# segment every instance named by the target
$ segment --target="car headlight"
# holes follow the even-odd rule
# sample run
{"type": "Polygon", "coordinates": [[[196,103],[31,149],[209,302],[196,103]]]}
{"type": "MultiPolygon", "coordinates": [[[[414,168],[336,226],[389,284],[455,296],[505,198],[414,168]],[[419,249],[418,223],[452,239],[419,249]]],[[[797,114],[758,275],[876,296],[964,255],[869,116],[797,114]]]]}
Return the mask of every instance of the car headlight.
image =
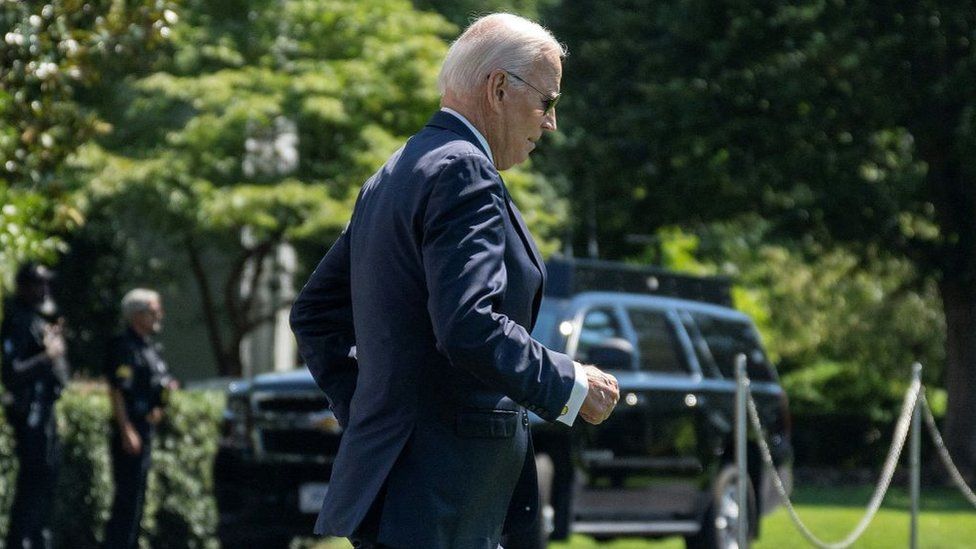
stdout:
{"type": "Polygon", "coordinates": [[[220,442],[222,446],[243,449],[251,446],[251,414],[250,405],[246,395],[236,395],[228,397],[227,406],[224,412],[221,424],[221,438],[220,442]]]}

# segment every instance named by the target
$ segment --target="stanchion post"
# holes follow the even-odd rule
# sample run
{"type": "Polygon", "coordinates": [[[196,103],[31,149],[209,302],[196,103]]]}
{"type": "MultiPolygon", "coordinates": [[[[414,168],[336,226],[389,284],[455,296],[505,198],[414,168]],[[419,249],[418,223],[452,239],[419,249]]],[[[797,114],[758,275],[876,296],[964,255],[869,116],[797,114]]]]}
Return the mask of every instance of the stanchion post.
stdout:
{"type": "MultiPolygon", "coordinates": [[[[912,415],[910,447],[910,485],[911,507],[910,538],[910,549],[918,549],[918,521],[920,509],[920,479],[921,427],[921,398],[917,398],[912,415]]],[[[918,383],[921,391],[921,380],[922,364],[915,362],[912,368],[912,374],[913,384],[918,383]]]]}
{"type": "Polygon", "coordinates": [[[749,522],[748,509],[748,479],[747,454],[747,411],[748,379],[746,373],[746,356],[740,353],[735,356],[735,368],[737,384],[736,395],[735,426],[735,438],[736,462],[738,471],[737,480],[737,496],[738,514],[737,531],[736,535],[739,549],[744,549],[748,547],[748,526],[749,522]]]}

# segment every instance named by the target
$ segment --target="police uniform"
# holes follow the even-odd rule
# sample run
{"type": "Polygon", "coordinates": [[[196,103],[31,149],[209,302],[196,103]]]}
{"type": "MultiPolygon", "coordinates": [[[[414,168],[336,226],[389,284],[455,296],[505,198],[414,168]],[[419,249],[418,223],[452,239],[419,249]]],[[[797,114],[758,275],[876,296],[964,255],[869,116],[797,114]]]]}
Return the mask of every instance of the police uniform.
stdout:
{"type": "Polygon", "coordinates": [[[59,449],[54,408],[67,378],[66,363],[63,358],[54,361],[43,355],[45,351],[45,332],[51,328],[51,322],[39,314],[36,307],[16,296],[5,304],[0,336],[2,344],[2,380],[6,390],[3,400],[8,421],[13,427],[19,468],[6,545],[10,549],[26,547],[39,548],[51,546],[50,517],[58,467],[59,449]],[[32,361],[31,365],[18,372],[13,363],[32,361]]]}
{"type": "Polygon", "coordinates": [[[154,408],[165,406],[168,396],[168,386],[171,380],[165,363],[161,357],[160,345],[128,328],[125,332],[112,340],[105,365],[105,374],[110,385],[121,393],[127,417],[139,435],[141,442],[140,453],[132,455],[125,451],[122,442],[122,435],[116,422],[112,420],[111,445],[112,466],[115,488],[111,517],[106,527],[105,545],[106,549],[123,549],[137,546],[139,529],[143,508],[147,477],[151,461],[151,448],[154,428],[147,417],[154,408]]]}

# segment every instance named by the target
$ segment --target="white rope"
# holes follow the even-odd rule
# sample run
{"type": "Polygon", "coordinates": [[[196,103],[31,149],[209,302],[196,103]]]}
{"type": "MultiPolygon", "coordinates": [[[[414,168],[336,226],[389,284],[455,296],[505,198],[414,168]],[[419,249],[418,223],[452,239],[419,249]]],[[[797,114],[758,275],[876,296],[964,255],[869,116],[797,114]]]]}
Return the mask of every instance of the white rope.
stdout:
{"type": "Polygon", "coordinates": [[[816,537],[800,519],[787,493],[773,461],[759,418],[755,402],[750,393],[748,400],[748,411],[753,428],[756,432],[762,458],[770,472],[774,486],[782,499],[791,519],[804,537],[812,544],[823,549],[845,549],[854,543],[864,532],[876,514],[889,487],[909,430],[912,413],[919,397],[921,385],[919,380],[913,380],[905,396],[901,413],[896,426],[893,440],[882,471],[881,477],[865,513],[860,521],[850,534],[840,541],[831,543],[823,541],[816,537]]]}
{"type": "Polygon", "coordinates": [[[959,489],[968,501],[974,506],[976,506],[976,495],[968,485],[954,463],[941,435],[936,426],[935,419],[928,402],[923,391],[920,398],[923,408],[925,420],[930,434],[942,461],[954,483],[959,489]]]}

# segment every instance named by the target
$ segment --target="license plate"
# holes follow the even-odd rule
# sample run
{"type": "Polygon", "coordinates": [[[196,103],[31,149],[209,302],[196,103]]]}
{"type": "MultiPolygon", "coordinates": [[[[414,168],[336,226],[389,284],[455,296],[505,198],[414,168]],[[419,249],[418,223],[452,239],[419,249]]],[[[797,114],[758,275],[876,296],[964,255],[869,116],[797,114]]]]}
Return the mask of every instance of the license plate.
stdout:
{"type": "Polygon", "coordinates": [[[318,513],[320,510],[328,489],[328,483],[305,483],[299,487],[299,508],[302,513],[318,513]]]}

